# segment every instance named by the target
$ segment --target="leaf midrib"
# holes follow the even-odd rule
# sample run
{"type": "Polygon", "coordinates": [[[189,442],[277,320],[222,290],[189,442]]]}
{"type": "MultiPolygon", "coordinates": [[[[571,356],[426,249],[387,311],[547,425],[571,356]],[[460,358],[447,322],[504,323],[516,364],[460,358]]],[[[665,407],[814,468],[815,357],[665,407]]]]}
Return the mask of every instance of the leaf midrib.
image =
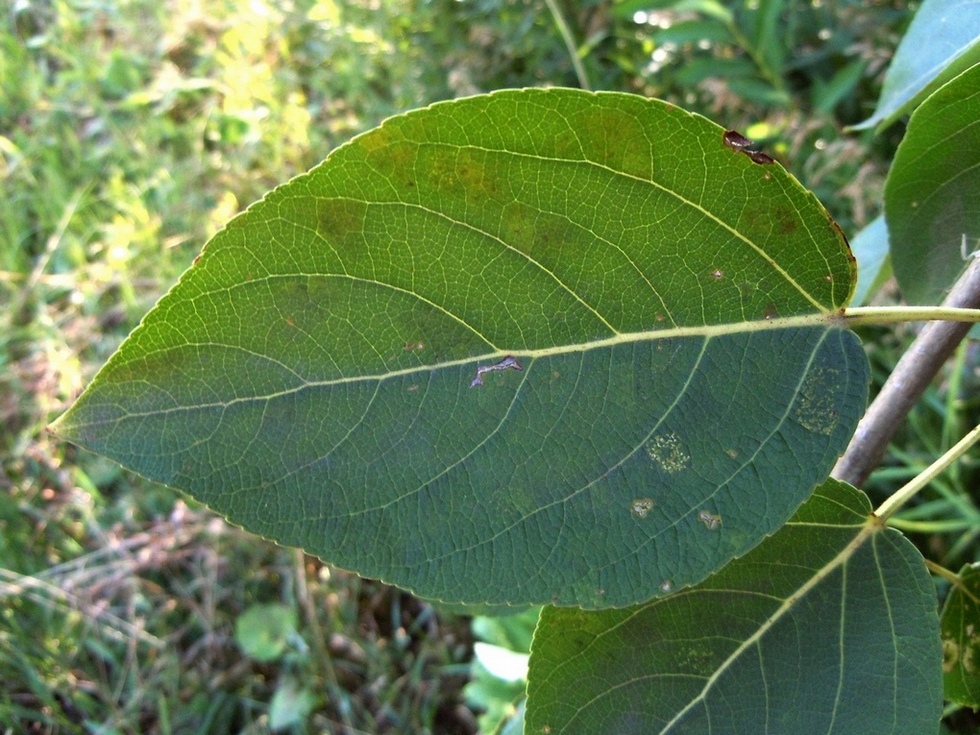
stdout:
{"type": "MultiPolygon", "coordinates": [[[[421,365],[378,373],[303,382],[291,388],[261,395],[240,396],[226,401],[192,404],[124,414],[126,418],[138,418],[163,415],[193,410],[231,407],[238,404],[272,400],[293,395],[304,390],[369,382],[379,382],[394,378],[432,372],[449,368],[497,362],[508,356],[530,360],[668,339],[703,337],[708,339],[729,335],[785,329],[816,327],[843,328],[839,314],[811,314],[739,323],[685,327],[618,334],[598,340],[543,348],[506,351],[499,350],[469,357],[421,365]]],[[[188,348],[222,348],[240,351],[281,364],[277,359],[237,345],[227,345],[211,342],[187,342],[147,352],[139,357],[144,359],[188,348]]],[[[78,428],[115,423],[119,417],[110,420],[78,424],[78,428]]]]}
{"type": "MultiPolygon", "coordinates": [[[[664,735],[692,709],[704,700],[722,675],[741,658],[744,653],[756,644],[812,590],[839,568],[844,566],[869,538],[883,530],[884,526],[871,515],[866,519],[850,542],[830,560],[814,571],[812,575],[791,594],[786,597],[778,608],[759,625],[757,630],[737,647],[715,670],[706,681],[701,692],[682,709],[659,731],[659,735],[664,735]]],[[[805,526],[811,524],[790,521],[787,526],[805,526]]]]}

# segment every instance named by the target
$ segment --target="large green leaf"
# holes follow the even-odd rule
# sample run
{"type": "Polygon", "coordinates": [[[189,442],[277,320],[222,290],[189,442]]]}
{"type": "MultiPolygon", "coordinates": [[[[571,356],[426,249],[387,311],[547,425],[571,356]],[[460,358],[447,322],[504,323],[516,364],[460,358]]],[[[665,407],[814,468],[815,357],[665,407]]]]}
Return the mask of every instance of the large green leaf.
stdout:
{"type": "Polygon", "coordinates": [[[885,186],[885,216],[888,227],[892,266],[904,296],[910,303],[938,304],[967,265],[963,251],[980,247],[980,137],[980,64],[954,79],[928,98],[912,115],[906,135],[898,149],[885,186]]]}
{"type": "Polygon", "coordinates": [[[600,612],[545,608],[535,634],[530,661],[526,729],[527,734],[615,733],[619,735],[662,733],[755,733],[914,735],[937,732],[942,703],[941,656],[934,588],[920,554],[899,532],[888,530],[872,515],[866,496],[842,482],[827,480],[783,529],[700,585],[638,607],[600,612]]]}
{"type": "Polygon", "coordinates": [[[853,260],[839,229],[815,199],[778,166],[724,145],[722,128],[665,103],[628,95],[525,89],[466,99],[399,116],[333,152],[321,166],[272,192],[211,240],[199,261],[145,319],[55,428],[56,433],[194,496],[253,532],[304,548],[337,565],[446,601],[611,606],[647,600],[667,577],[679,586],[698,581],[778,528],[827,474],[865,408],[868,365],[856,337],[837,323],[854,284],[853,260]]]}
{"type": "Polygon", "coordinates": [[[853,128],[861,129],[877,126],[884,128],[905,114],[912,112],[921,101],[945,83],[966,69],[980,61],[980,0],[925,0],[917,12],[888,69],[877,107],[873,115],[853,128]]]}

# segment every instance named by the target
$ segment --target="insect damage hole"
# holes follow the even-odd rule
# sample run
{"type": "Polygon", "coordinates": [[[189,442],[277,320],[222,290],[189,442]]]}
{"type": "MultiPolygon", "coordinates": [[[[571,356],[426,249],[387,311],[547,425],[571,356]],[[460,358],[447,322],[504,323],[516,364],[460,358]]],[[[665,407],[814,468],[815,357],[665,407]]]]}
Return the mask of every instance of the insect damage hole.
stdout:
{"type": "Polygon", "coordinates": [[[721,516],[712,514],[706,510],[701,510],[698,514],[698,520],[709,530],[717,530],[722,524],[722,520],[721,516]]]}
{"type": "Polygon", "coordinates": [[[639,498],[633,500],[630,505],[630,510],[633,515],[638,518],[645,518],[655,505],[654,501],[649,498],[639,498]]]}
{"type": "Polygon", "coordinates": [[[478,366],[476,375],[470,384],[471,388],[484,385],[482,376],[486,373],[512,369],[522,372],[523,368],[513,356],[508,355],[498,362],[494,364],[485,366],[478,366]]]}

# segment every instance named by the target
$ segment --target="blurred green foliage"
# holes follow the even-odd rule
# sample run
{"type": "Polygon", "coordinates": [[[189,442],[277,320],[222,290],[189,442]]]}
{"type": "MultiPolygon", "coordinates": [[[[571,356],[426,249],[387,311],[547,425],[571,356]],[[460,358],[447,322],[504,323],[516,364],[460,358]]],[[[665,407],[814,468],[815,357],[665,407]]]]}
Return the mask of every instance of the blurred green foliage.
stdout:
{"type": "MultiPolygon", "coordinates": [[[[53,443],[43,431],[220,226],[264,192],[320,161],[333,148],[392,114],[448,98],[509,87],[579,83],[554,15],[543,0],[172,0],[9,0],[0,25],[0,496],[0,722],[18,732],[159,733],[269,731],[274,723],[294,732],[475,732],[477,716],[463,704],[473,640],[467,623],[410,596],[336,571],[233,530],[198,509],[102,460],[53,443]],[[309,651],[269,662],[250,660],[234,642],[235,624],[252,605],[273,603],[299,611],[297,634],[309,651]],[[290,702],[312,710],[301,722],[284,716],[290,702]]],[[[885,67],[915,8],[903,0],[556,0],[591,86],[666,98],[757,139],[819,196],[849,234],[879,214],[881,185],[902,128],[877,138],[841,132],[872,112],[885,67]]],[[[975,355],[965,351],[913,417],[872,492],[936,455],[976,412],[975,355]]],[[[975,531],[938,534],[929,529],[923,541],[961,562],[976,553],[975,531]]],[[[872,333],[872,358],[882,375],[893,365],[909,335],[872,333]]],[[[921,504],[960,503],[973,475],[967,466],[921,504]]]]}

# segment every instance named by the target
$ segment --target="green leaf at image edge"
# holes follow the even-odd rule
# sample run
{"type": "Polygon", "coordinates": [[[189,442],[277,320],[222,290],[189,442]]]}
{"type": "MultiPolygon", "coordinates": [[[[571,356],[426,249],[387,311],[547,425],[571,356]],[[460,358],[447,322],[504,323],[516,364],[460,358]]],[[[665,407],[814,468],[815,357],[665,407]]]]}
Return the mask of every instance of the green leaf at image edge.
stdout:
{"type": "Polygon", "coordinates": [[[941,86],[966,69],[980,61],[980,3],[975,0],[925,0],[918,10],[889,67],[875,112],[871,117],[852,128],[858,130],[874,127],[885,128],[900,117],[913,111],[919,103],[941,86]]]}
{"type": "Polygon", "coordinates": [[[621,606],[700,580],[780,527],[830,469],[864,410],[868,364],[856,337],[836,324],[854,286],[854,262],[841,232],[822,206],[777,164],[761,164],[723,143],[723,128],[665,103],[629,95],[552,89],[508,91],[440,104],[392,119],[333,152],[320,166],[270,193],[211,240],[201,257],[121,347],[54,430],[66,438],[193,496],[253,532],[304,549],[338,566],[447,602],[621,606]]]}
{"type": "Polygon", "coordinates": [[[912,304],[939,304],[969,263],[963,256],[980,247],[980,127],[976,124],[980,116],[980,67],[979,63],[949,82],[929,97],[912,115],[905,137],[898,149],[885,185],[884,200],[892,267],[904,297],[912,304]]]}
{"type": "Polygon", "coordinates": [[[544,608],[532,645],[525,732],[529,734],[639,733],[873,733],[877,735],[919,735],[937,731],[942,705],[939,634],[934,588],[919,552],[899,532],[885,528],[872,515],[864,494],[843,483],[829,479],[779,532],[702,584],[637,607],[602,612],[544,608]]]}
{"type": "Polygon", "coordinates": [[[943,653],[944,688],[946,700],[975,709],[980,709],[980,562],[963,566],[959,573],[961,586],[953,586],[950,590],[941,614],[941,633],[943,653]]]}

